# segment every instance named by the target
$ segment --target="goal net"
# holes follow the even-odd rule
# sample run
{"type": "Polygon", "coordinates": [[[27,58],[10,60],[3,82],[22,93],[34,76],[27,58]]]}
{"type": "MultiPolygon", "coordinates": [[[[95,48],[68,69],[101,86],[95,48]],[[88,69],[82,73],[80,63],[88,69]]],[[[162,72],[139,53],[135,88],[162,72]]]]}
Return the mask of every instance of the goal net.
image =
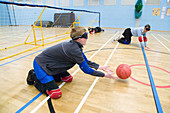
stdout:
{"type": "Polygon", "coordinates": [[[70,38],[69,37],[70,28],[77,26],[84,26],[85,28],[94,26],[100,26],[100,13],[98,12],[84,10],[56,7],[44,5],[39,5],[29,4],[10,2],[0,1],[1,12],[0,13],[0,50],[2,54],[0,56],[0,61],[17,55],[34,49],[39,47],[42,46],[56,42],[59,42],[70,38]]]}

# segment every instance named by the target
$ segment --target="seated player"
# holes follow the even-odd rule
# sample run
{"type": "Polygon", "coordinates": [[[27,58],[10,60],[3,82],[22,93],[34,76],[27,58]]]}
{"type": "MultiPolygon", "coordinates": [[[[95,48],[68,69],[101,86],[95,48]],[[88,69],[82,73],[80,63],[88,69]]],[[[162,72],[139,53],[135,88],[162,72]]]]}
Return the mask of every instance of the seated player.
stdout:
{"type": "Polygon", "coordinates": [[[77,27],[72,29],[70,33],[70,38],[71,36],[72,40],[63,42],[46,49],[41,53],[37,56],[35,58],[33,64],[34,69],[30,70],[28,74],[27,80],[27,84],[32,85],[34,84],[35,86],[39,91],[48,95],[53,99],[60,98],[62,94],[56,82],[62,81],[66,82],[70,82],[73,80],[73,76],[67,71],[71,68],[76,64],[78,64],[80,68],[84,73],[89,74],[93,76],[111,78],[115,79],[116,78],[112,75],[115,74],[110,70],[108,66],[101,66],[98,64],[87,59],[84,53],[83,52],[83,46],[86,45],[86,42],[88,38],[88,33],[86,33],[86,29],[82,27],[77,27]],[[107,73],[100,72],[102,71],[97,71],[97,69],[101,69],[107,73]]]}
{"type": "Polygon", "coordinates": [[[88,27],[88,30],[90,34],[94,33],[98,33],[104,31],[104,30],[99,27],[92,28],[88,27]]]}
{"type": "Polygon", "coordinates": [[[149,29],[151,28],[149,24],[148,24],[146,25],[144,26],[146,27],[132,28],[126,28],[122,35],[125,37],[122,37],[118,36],[112,41],[118,41],[119,43],[126,44],[130,44],[131,42],[131,37],[134,36],[138,37],[138,39],[140,42],[144,41],[144,47],[145,49],[149,49],[149,47],[147,45],[147,40],[146,33],[151,30],[149,29]],[[142,38],[142,34],[143,36],[143,41],[142,38]]]}

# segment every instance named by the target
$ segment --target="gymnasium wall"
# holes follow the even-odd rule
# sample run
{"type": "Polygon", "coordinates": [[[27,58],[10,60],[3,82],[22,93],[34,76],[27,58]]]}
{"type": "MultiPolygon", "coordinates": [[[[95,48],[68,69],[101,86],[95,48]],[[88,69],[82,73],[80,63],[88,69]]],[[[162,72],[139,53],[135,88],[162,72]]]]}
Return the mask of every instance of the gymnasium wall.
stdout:
{"type": "Polygon", "coordinates": [[[162,0],[160,1],[160,5],[145,5],[145,1],[143,0],[143,5],[144,3],[143,9],[143,13],[139,20],[136,20],[135,18],[134,9],[135,11],[135,6],[133,5],[121,5],[121,0],[116,0],[116,5],[104,5],[104,0],[99,0],[99,6],[88,6],[88,0],[84,0],[84,6],[82,7],[72,7],[75,8],[81,8],[90,10],[97,11],[101,12],[101,27],[109,27],[118,28],[135,27],[136,25],[136,21],[139,22],[139,26],[142,26],[149,23],[152,27],[152,30],[157,30],[170,31],[170,16],[166,16],[167,7],[168,8],[170,8],[170,5],[167,5],[167,0],[162,0]],[[159,16],[152,16],[153,8],[161,8],[161,11],[159,16]],[[161,19],[162,8],[165,7],[166,7],[166,11],[165,12],[164,17],[165,18],[161,19]]]}
{"type": "MultiPolygon", "coordinates": [[[[145,0],[142,1],[144,5],[142,10],[143,10],[142,16],[138,19],[136,21],[134,11],[135,10],[135,6],[134,6],[136,2],[135,0],[110,0],[113,3],[109,4],[109,0],[43,0],[38,0],[41,5],[53,5],[57,7],[61,7],[77,9],[85,10],[96,11],[101,13],[101,27],[122,28],[140,26],[142,26],[149,23],[151,26],[153,31],[154,30],[170,31],[170,16],[166,15],[167,8],[170,8],[170,4],[167,3],[167,0],[160,0],[160,4],[158,5],[145,5],[145,0]],[[153,8],[161,8],[160,15],[158,16],[153,16],[153,8]],[[135,3],[131,3],[128,5],[122,5],[122,1],[123,3],[125,1],[133,2],[135,3]],[[164,6],[166,9],[162,19],[162,10],[164,6]],[[97,4],[93,3],[97,2],[97,4]],[[103,5],[106,4],[107,2],[107,5],[103,5]]],[[[5,25],[9,25],[9,21],[9,17],[6,5],[4,5],[0,4],[0,24],[1,26],[5,25]]],[[[96,14],[89,14],[85,13],[80,17],[81,22],[81,26],[90,26],[90,24],[89,24],[91,20],[90,18],[92,18],[96,16],[96,14]]],[[[36,16],[34,17],[29,17],[30,19],[30,23],[28,21],[27,24],[28,24],[33,23],[38,17],[36,16]]],[[[27,3],[27,0],[14,0],[14,2],[27,3]]],[[[29,8],[25,8],[23,13],[26,13],[31,11],[29,11],[30,9],[29,8]]],[[[42,11],[42,9],[36,9],[35,12],[31,12],[32,13],[36,13],[42,11]]],[[[28,0],[31,1],[32,4],[36,4],[36,0],[28,0]]],[[[22,19],[19,21],[17,20],[17,24],[22,24],[22,19]]],[[[48,19],[48,17],[44,15],[47,19],[48,20],[53,20],[53,17],[49,17],[51,19],[48,19]]],[[[12,14],[13,14],[11,9],[10,12],[11,16],[10,18],[13,18],[12,14]]],[[[50,13],[56,13],[54,12],[47,12],[46,15],[50,13]]],[[[98,26],[96,22],[93,27],[98,26]]],[[[16,16],[16,20],[21,18],[16,16]]],[[[75,13],[75,17],[77,18],[78,14],[76,15],[75,13]]],[[[7,1],[12,1],[10,0],[4,0],[7,1]]],[[[26,18],[25,16],[25,19],[29,18],[28,17],[26,18]]],[[[17,8],[14,10],[18,10],[17,8]]]]}

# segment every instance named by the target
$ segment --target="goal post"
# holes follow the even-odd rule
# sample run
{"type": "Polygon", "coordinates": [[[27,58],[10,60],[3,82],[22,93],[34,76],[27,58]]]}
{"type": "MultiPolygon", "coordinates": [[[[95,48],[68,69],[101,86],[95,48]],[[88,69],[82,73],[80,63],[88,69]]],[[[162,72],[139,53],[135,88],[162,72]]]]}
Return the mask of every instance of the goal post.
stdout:
{"type": "Polygon", "coordinates": [[[92,21],[94,26],[100,26],[100,12],[90,11],[86,10],[74,9],[57,7],[44,5],[40,5],[28,4],[12,2],[0,1],[1,12],[0,13],[0,29],[2,29],[0,32],[2,38],[8,37],[7,41],[9,41],[8,47],[4,44],[0,44],[0,51],[4,51],[4,58],[0,57],[0,61],[17,55],[23,53],[23,51],[26,51],[31,50],[44,45],[53,43],[59,41],[65,40],[69,38],[69,33],[71,28],[76,26],[80,26],[89,27],[93,24],[91,24],[92,21]],[[16,54],[11,55],[7,55],[5,52],[6,50],[11,49],[18,46],[22,46],[21,49],[17,49],[16,54]]]}

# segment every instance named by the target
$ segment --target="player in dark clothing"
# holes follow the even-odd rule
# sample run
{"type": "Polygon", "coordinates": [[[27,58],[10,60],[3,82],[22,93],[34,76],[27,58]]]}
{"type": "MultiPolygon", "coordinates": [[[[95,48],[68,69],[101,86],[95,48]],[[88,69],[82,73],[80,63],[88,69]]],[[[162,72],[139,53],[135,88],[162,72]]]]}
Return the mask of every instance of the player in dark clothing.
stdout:
{"type": "Polygon", "coordinates": [[[53,99],[61,97],[62,94],[56,82],[62,81],[67,82],[71,82],[73,79],[72,75],[67,71],[67,70],[71,68],[76,64],[78,64],[80,68],[84,73],[99,77],[115,78],[115,77],[111,75],[115,74],[110,70],[108,66],[99,66],[99,64],[92,62],[88,60],[83,52],[83,46],[86,45],[87,37],[88,39],[88,34],[86,33],[86,29],[82,27],[75,27],[77,28],[72,28],[72,30],[70,34],[71,39],[73,40],[63,42],[46,49],[41,53],[37,56],[35,58],[33,63],[34,69],[30,70],[30,71],[27,78],[27,84],[31,85],[34,84],[35,86],[40,92],[48,94],[53,99]],[[100,72],[102,71],[97,71],[97,69],[101,69],[107,73],[100,72]]]}
{"type": "Polygon", "coordinates": [[[102,31],[105,31],[99,27],[91,28],[89,26],[88,30],[90,34],[94,33],[98,33],[102,31]]]}

